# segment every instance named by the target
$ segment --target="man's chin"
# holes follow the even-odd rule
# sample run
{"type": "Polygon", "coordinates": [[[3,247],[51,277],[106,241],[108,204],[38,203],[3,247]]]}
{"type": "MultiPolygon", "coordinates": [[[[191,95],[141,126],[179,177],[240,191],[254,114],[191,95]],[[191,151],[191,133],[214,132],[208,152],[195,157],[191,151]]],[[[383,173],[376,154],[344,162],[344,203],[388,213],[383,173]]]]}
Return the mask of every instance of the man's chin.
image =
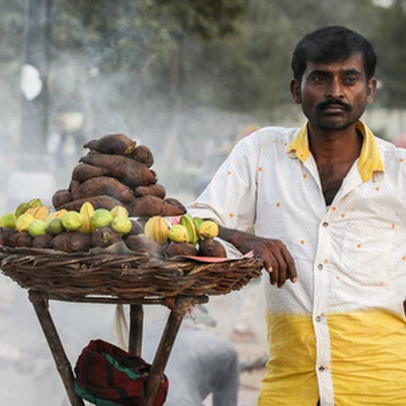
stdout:
{"type": "Polygon", "coordinates": [[[354,123],[340,120],[323,120],[319,122],[319,128],[328,131],[340,130],[344,130],[351,126],[354,123]]]}

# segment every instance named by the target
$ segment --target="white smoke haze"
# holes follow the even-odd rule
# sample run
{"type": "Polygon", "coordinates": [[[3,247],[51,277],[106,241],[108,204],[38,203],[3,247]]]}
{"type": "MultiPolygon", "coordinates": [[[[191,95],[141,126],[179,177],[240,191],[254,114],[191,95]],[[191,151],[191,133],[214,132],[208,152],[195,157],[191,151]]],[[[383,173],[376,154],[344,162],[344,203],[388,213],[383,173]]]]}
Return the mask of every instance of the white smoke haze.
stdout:
{"type": "Polygon", "coordinates": [[[67,53],[52,63],[50,82],[51,96],[50,133],[63,132],[74,138],[76,149],[75,154],[66,161],[63,168],[56,168],[58,187],[67,187],[72,169],[79,157],[87,152],[81,147],[87,140],[111,133],[123,132],[141,144],[147,145],[153,152],[155,159],[154,169],[157,173],[159,180],[173,197],[180,195],[191,198],[201,186],[202,178],[208,180],[247,125],[262,124],[259,118],[252,115],[224,111],[208,106],[189,106],[186,99],[180,109],[166,97],[154,95],[146,96],[140,75],[129,75],[118,72],[103,74],[97,69],[97,60],[86,60],[67,53]],[[75,115],[83,116],[83,125],[79,128],[72,128],[72,120],[75,115]],[[58,94],[58,98],[53,98],[51,94],[58,94]]]}
{"type": "MultiPolygon", "coordinates": [[[[79,158],[87,152],[81,146],[88,140],[112,133],[122,132],[151,149],[156,160],[153,168],[157,173],[159,182],[166,188],[168,196],[174,197],[185,203],[196,196],[225,156],[245,126],[259,122],[252,116],[219,110],[209,105],[190,105],[186,97],[179,106],[173,99],[148,92],[143,82],[153,80],[148,68],[152,62],[146,60],[144,70],[133,75],[119,71],[106,73],[99,69],[100,60],[114,60],[117,56],[110,47],[100,53],[90,50],[85,54],[57,50],[51,60],[48,82],[49,86],[49,126],[46,145],[40,163],[36,162],[34,171],[27,171],[26,164],[30,158],[30,151],[26,149],[20,132],[22,95],[20,90],[21,68],[24,62],[24,46],[16,50],[13,56],[3,60],[7,47],[0,41],[0,123],[0,172],[2,179],[0,190],[0,213],[13,210],[19,202],[38,196],[49,205],[52,193],[58,189],[68,187],[72,171],[79,158]],[[20,166],[21,161],[25,162],[24,171],[20,166]]],[[[26,292],[4,276],[0,276],[0,403],[6,406],[58,406],[67,404],[63,386],[26,292]]],[[[70,361],[74,363],[81,349],[93,338],[103,338],[111,342],[115,306],[58,303],[52,302],[50,309],[70,361]]],[[[197,72],[193,87],[198,87],[199,72],[197,72]]],[[[202,96],[209,97],[208,92],[202,87],[202,96]]],[[[158,310],[147,310],[147,315],[158,310]]],[[[188,90],[184,88],[182,93],[187,94],[188,90]]]]}
{"type": "MultiPolygon", "coordinates": [[[[81,14],[91,2],[54,0],[54,34],[48,78],[49,94],[48,131],[42,152],[29,169],[32,154],[21,134],[21,113],[23,96],[20,89],[21,69],[25,62],[28,0],[0,0],[0,214],[13,210],[19,202],[40,196],[49,205],[54,190],[68,188],[73,168],[87,151],[82,147],[86,141],[112,133],[123,133],[150,148],[155,158],[153,167],[168,196],[176,198],[185,204],[196,197],[238,140],[248,128],[270,125],[299,125],[305,122],[300,110],[289,101],[288,58],[284,50],[290,47],[300,30],[292,31],[296,24],[287,13],[290,3],[295,16],[299,3],[293,1],[273,2],[250,0],[258,14],[249,24],[245,37],[240,38],[242,44],[253,44],[247,55],[238,59],[240,49],[233,47],[233,39],[227,39],[225,47],[215,41],[212,45],[184,35],[182,46],[177,46],[173,33],[182,34],[172,20],[156,13],[156,20],[145,22],[146,5],[151,1],[128,2],[129,13],[118,17],[112,36],[101,39],[100,32],[92,28],[101,7],[109,2],[99,1],[88,16],[81,14]],[[270,83],[275,74],[287,93],[282,97],[270,83]],[[286,101],[261,108],[265,96],[286,101]],[[247,96],[260,107],[249,108],[243,102],[247,96]],[[275,37],[277,50],[266,49],[275,37]],[[261,17],[264,25],[256,30],[257,18],[261,17]],[[54,44],[70,43],[69,49],[54,44]],[[273,73],[282,64],[284,72],[273,73]],[[228,75],[220,74],[223,69],[228,75]]],[[[4,276],[0,274],[0,404],[6,406],[58,406],[67,405],[62,384],[26,292],[4,276]]],[[[112,339],[111,328],[114,317],[114,306],[58,303],[51,303],[51,311],[71,362],[75,362],[79,352],[91,338],[112,339]]],[[[241,307],[241,296],[232,294],[226,297],[211,298],[208,306],[218,320],[218,331],[228,335],[241,307]]],[[[366,112],[366,120],[374,130],[392,136],[406,129],[406,116],[403,111],[375,110],[366,112]]],[[[359,22],[359,13],[352,12],[355,2],[326,1],[317,10],[331,10],[334,14],[345,2],[349,14],[359,22]]],[[[112,13],[117,6],[125,1],[110,2],[112,13]]],[[[305,22],[306,30],[316,22],[310,18],[305,22]]],[[[158,313],[157,309],[147,309],[147,315],[158,313]]],[[[331,22],[320,14],[318,21],[331,22]]],[[[260,337],[265,340],[265,331],[260,331],[260,337]]],[[[385,6],[392,2],[378,1],[385,6]]],[[[374,25],[365,19],[364,25],[374,25]]],[[[314,16],[316,8],[309,8],[314,16]]],[[[255,347],[262,348],[262,341],[255,347]]]]}

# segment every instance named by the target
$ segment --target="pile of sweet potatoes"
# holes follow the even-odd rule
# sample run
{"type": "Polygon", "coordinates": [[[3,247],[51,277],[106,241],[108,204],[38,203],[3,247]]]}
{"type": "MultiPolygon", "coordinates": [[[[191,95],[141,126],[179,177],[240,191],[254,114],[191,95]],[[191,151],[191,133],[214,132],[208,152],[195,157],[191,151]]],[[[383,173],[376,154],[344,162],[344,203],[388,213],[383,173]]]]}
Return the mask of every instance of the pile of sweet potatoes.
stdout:
{"type": "Polygon", "coordinates": [[[88,149],[88,153],[80,158],[79,162],[73,169],[70,183],[67,189],[61,189],[55,192],[52,198],[52,202],[55,209],[79,210],[85,201],[89,202],[96,208],[104,208],[111,209],[118,205],[126,207],[131,217],[149,217],[157,215],[166,216],[177,216],[186,212],[185,207],[176,199],[166,197],[166,189],[158,183],[156,173],[151,168],[154,162],[153,154],[147,146],[139,145],[125,134],[110,134],[101,138],[92,140],[86,143],[83,147],[88,149]]]}

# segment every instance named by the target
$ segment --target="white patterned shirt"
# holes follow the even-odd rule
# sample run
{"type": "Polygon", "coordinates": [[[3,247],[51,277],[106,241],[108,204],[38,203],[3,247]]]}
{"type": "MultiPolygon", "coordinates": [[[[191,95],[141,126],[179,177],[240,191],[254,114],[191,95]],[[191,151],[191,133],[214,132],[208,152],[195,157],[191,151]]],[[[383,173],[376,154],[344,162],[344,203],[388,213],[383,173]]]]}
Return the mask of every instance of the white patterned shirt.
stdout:
{"type": "Polygon", "coordinates": [[[309,150],[306,124],[301,128],[266,127],[241,140],[216,173],[208,187],[187,209],[192,215],[216,220],[225,227],[244,231],[252,229],[256,235],[283,241],[292,255],[298,274],[298,283],[288,282],[280,289],[270,284],[268,278],[263,278],[267,309],[268,334],[270,357],[258,402],[260,406],[292,405],[314,406],[319,398],[322,406],[374,405],[379,406],[406,406],[406,322],[402,303],[406,295],[406,151],[376,137],[360,120],[356,125],[364,137],[360,156],[349,171],[331,205],[326,207],[315,160],[309,150]]]}

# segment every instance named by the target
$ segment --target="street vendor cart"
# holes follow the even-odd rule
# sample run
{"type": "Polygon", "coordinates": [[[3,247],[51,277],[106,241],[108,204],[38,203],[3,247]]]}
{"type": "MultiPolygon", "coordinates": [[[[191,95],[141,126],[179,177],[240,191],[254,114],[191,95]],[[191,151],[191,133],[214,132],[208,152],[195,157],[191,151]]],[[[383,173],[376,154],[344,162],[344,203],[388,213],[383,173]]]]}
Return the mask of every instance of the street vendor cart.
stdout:
{"type": "Polygon", "coordinates": [[[106,252],[67,253],[50,249],[28,248],[12,248],[0,246],[0,265],[2,272],[28,291],[28,296],[34,308],[50,349],[71,405],[76,406],[84,406],[83,400],[75,391],[75,376],[52,318],[48,301],[53,300],[80,303],[128,304],[130,309],[129,352],[141,356],[142,352],[141,346],[143,333],[143,305],[167,306],[171,311],[161,336],[159,345],[152,363],[145,388],[146,406],[152,405],[179,329],[185,315],[193,304],[208,302],[210,296],[224,294],[240,289],[252,279],[261,276],[262,262],[259,258],[249,255],[237,260],[205,258],[199,257],[175,257],[168,260],[147,254],[143,255],[106,252]]]}

